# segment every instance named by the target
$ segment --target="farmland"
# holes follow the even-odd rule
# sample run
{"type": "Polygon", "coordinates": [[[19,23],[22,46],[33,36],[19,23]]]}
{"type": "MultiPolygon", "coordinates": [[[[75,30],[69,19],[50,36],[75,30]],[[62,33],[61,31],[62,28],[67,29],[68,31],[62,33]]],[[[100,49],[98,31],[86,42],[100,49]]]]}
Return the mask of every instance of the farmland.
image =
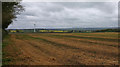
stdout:
{"type": "Polygon", "coordinates": [[[15,65],[53,65],[99,65],[103,64],[104,65],[109,64],[111,65],[118,64],[118,33],[116,32],[107,32],[101,33],[101,32],[99,33],[19,33],[9,34],[3,41],[3,64],[8,65],[10,64],[15,65]]]}

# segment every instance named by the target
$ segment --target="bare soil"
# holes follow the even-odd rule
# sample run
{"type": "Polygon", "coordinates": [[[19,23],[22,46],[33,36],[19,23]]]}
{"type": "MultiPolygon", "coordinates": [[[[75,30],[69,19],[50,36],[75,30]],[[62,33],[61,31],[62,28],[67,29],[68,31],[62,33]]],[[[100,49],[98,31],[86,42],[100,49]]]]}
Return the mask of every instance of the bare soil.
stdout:
{"type": "MultiPolygon", "coordinates": [[[[4,58],[12,58],[12,61],[11,61],[7,64],[12,65],[102,65],[100,64],[106,65],[110,64],[111,65],[117,65],[118,63],[118,42],[109,42],[106,40],[97,40],[97,41],[92,39],[88,39],[78,38],[71,37],[57,36],[52,36],[55,35],[67,35],[76,36],[82,36],[82,34],[83,34],[83,37],[90,37],[94,37],[99,38],[99,37],[100,36],[104,35],[104,38],[109,38],[111,37],[109,36],[105,36],[106,35],[113,35],[111,38],[115,39],[117,39],[117,37],[114,37],[114,35],[118,35],[116,34],[118,33],[104,33],[106,34],[102,33],[91,33],[91,35],[88,35],[85,33],[86,36],[84,36],[84,33],[81,33],[78,35],[78,33],[40,33],[36,34],[10,34],[10,38],[9,41],[13,42],[8,44],[7,46],[3,48],[3,52],[7,53],[7,55],[4,55],[3,59],[4,58]],[[96,36],[93,36],[94,35],[96,36]]],[[[3,42],[6,42],[6,40],[3,40],[3,42]]],[[[101,37],[100,38],[103,38],[101,37]]]]}

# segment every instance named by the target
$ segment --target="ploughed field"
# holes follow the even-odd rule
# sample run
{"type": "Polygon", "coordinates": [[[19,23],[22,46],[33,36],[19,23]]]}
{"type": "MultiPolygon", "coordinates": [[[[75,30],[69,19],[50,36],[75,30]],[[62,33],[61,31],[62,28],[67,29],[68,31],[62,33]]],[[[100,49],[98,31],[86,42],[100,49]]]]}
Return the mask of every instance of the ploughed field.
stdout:
{"type": "Polygon", "coordinates": [[[104,65],[109,64],[111,65],[118,64],[118,33],[112,32],[107,32],[103,33],[21,33],[9,34],[3,41],[3,64],[8,65],[6,64],[21,65],[99,65],[103,64],[104,65]]]}

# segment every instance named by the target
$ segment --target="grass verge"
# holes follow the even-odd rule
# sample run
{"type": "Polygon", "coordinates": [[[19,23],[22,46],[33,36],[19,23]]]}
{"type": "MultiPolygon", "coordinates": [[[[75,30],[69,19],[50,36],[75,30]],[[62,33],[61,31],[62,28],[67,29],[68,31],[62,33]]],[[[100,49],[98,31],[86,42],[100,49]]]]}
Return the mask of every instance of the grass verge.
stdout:
{"type": "Polygon", "coordinates": [[[7,46],[13,43],[12,42],[10,39],[10,35],[6,35],[4,39],[3,38],[2,47],[2,51],[3,51],[2,54],[2,65],[5,66],[3,65],[8,65],[10,61],[11,62],[13,59],[12,58],[6,57],[10,55],[5,51],[4,50],[5,49],[6,49],[7,46]]]}

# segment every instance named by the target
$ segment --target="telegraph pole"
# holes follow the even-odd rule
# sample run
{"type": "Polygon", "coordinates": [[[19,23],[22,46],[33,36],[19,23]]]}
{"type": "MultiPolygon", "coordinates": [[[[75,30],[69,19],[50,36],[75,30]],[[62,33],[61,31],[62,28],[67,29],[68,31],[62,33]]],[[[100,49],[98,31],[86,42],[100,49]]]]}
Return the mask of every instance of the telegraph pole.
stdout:
{"type": "Polygon", "coordinates": [[[36,25],[34,23],[34,32],[36,32],[35,27],[36,25]]]}

